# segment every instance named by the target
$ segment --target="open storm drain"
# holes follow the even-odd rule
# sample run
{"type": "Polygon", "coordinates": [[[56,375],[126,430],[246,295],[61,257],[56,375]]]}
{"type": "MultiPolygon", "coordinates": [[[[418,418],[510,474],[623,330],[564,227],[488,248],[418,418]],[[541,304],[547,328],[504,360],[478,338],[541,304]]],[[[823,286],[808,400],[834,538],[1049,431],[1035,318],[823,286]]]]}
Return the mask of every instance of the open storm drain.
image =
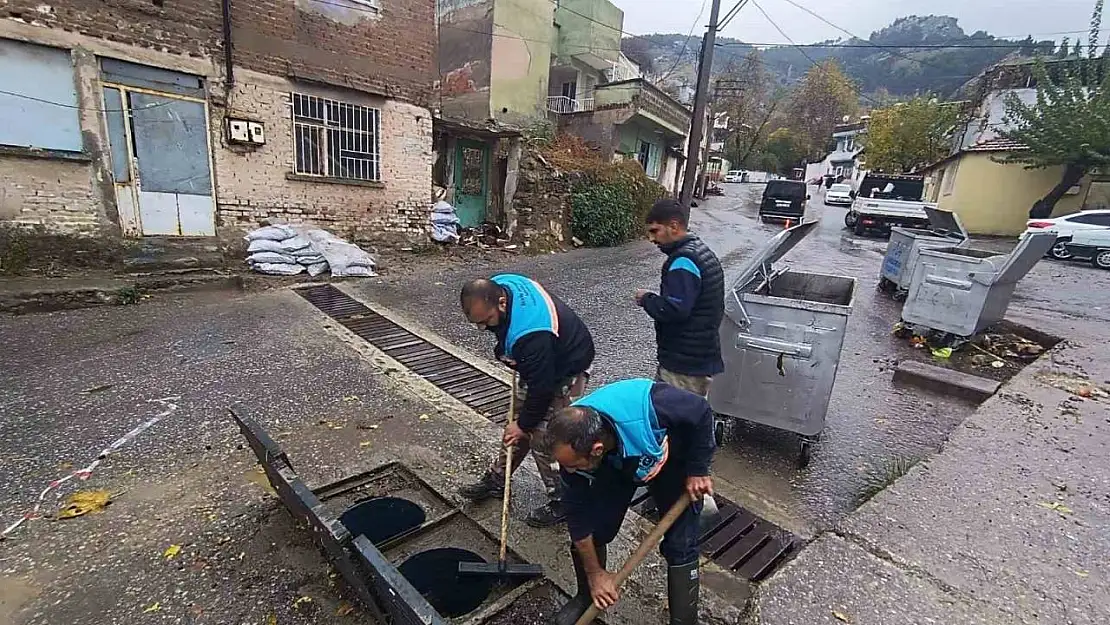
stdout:
{"type": "Polygon", "coordinates": [[[426,519],[425,512],[420,506],[408,500],[395,497],[379,497],[358,502],[346,510],[340,517],[340,521],[353,536],[363,535],[376,546],[380,546],[386,541],[419,527],[426,519]]]}
{"type": "Polygon", "coordinates": [[[398,571],[441,615],[451,618],[470,613],[479,607],[489,595],[494,585],[489,576],[458,576],[458,565],[463,562],[482,563],[486,560],[472,551],[455,548],[440,548],[420,552],[407,559],[398,567],[398,571]]]}
{"type": "MultiPolygon", "coordinates": [[[[330,317],[416,374],[422,377],[495,423],[504,423],[509,401],[509,385],[478,369],[386,318],[331,284],[297,288],[295,292],[330,317]]],[[[797,537],[723,497],[717,495],[716,500],[721,511],[719,522],[713,528],[705,528],[699,538],[700,552],[720,566],[747,580],[756,582],[765,578],[797,551],[801,544],[797,537]]],[[[658,522],[660,515],[644,490],[633,502],[635,511],[653,522],[658,522]]],[[[385,529],[373,528],[377,535],[387,534],[385,529]]],[[[376,543],[376,539],[367,533],[367,538],[376,543]]]]}

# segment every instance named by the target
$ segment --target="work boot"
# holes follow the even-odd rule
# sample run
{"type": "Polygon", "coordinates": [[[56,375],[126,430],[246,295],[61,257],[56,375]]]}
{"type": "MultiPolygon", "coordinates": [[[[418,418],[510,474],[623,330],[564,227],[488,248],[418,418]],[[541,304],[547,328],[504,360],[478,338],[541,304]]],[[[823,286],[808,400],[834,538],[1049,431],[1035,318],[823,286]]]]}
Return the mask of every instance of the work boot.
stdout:
{"type": "MultiPolygon", "coordinates": [[[[576,548],[572,544],[571,549],[572,560],[576,576],[577,589],[575,594],[556,614],[554,618],[555,625],[574,625],[586,611],[592,603],[592,598],[589,586],[589,580],[581,559],[576,548]]],[[[594,545],[600,564],[604,569],[607,559],[607,549],[605,545],[594,545]]]]}
{"type": "Polygon", "coordinates": [[[551,500],[546,504],[532,511],[526,522],[530,526],[534,528],[543,528],[555,526],[565,521],[565,513],[560,500],[551,500]]]}
{"type": "Polygon", "coordinates": [[[462,487],[459,490],[460,495],[469,500],[474,502],[478,502],[494,498],[503,498],[504,492],[504,475],[500,476],[491,472],[487,472],[479,481],[462,487]]]}
{"type": "Polygon", "coordinates": [[[668,604],[670,615],[670,625],[696,625],[698,621],[699,584],[699,564],[696,559],[688,564],[668,567],[668,604]]]}

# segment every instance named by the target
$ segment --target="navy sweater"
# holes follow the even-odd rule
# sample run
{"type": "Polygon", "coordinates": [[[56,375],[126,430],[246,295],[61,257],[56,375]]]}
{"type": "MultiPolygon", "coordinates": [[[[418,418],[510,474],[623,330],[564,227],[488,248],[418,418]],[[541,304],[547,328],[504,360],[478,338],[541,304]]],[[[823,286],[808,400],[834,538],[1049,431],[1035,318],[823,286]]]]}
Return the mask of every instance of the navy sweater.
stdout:
{"type": "MultiPolygon", "coordinates": [[[[714,434],[714,416],[708,402],[699,395],[662,383],[655,383],[652,389],[652,399],[659,427],[668,433],[670,454],[666,464],[684,467],[687,476],[708,476],[716,445],[714,434]]],[[[591,511],[595,507],[592,476],[577,472],[573,473],[560,469],[563,482],[563,504],[572,541],[581,540],[592,534],[594,527],[591,511]]],[[[635,482],[634,476],[639,463],[639,458],[621,458],[619,452],[613,450],[602,461],[602,470],[619,464],[619,470],[631,482],[635,482]]],[[[609,493],[599,493],[598,497],[607,497],[609,493]]]]}

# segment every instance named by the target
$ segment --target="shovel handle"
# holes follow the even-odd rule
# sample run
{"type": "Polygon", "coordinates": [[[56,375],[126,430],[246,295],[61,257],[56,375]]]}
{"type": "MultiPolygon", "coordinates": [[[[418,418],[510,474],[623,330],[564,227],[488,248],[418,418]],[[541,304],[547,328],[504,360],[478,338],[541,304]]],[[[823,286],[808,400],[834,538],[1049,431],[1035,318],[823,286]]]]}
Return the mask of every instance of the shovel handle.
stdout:
{"type": "MultiPolygon", "coordinates": [[[[658,544],[662,539],[664,535],[685,511],[692,501],[689,493],[684,492],[679,499],[668,511],[647,537],[640,544],[636,550],[628,559],[614,577],[615,586],[619,589],[635,569],[658,544]]],[[[576,625],[589,625],[601,612],[591,600],[590,608],[577,620],[576,625]]]]}
{"type": "MultiPolygon", "coordinates": [[[[506,448],[506,458],[503,501],[502,510],[499,561],[503,565],[507,560],[508,521],[510,506],[510,492],[514,446],[509,444],[506,448]]],[[[515,409],[517,390],[517,375],[514,370],[512,377],[510,401],[508,415],[509,424],[515,422],[515,409]]]]}

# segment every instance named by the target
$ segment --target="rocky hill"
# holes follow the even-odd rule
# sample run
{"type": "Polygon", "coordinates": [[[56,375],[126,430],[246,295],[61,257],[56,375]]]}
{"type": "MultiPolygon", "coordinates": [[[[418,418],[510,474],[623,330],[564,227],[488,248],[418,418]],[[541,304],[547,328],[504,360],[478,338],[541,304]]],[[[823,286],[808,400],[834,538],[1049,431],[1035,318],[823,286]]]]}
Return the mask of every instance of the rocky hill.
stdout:
{"type": "MultiPolygon", "coordinates": [[[[798,48],[787,46],[761,49],[762,62],[775,79],[784,84],[792,84],[811,67],[811,61],[836,58],[865,94],[881,94],[884,90],[895,97],[923,93],[949,96],[981,71],[1009,56],[1031,56],[1038,53],[1051,53],[1057,48],[1054,41],[1014,40],[1000,39],[982,31],[966,34],[953,16],[906,16],[863,39],[855,38],[821,42],[822,46],[798,48]]],[[[623,46],[630,57],[642,64],[649,64],[654,78],[666,84],[693,84],[701,38],[688,38],[683,34],[653,34],[624,40],[623,46]]],[[[713,70],[716,75],[724,75],[755,48],[737,39],[719,38],[713,70]]]]}

